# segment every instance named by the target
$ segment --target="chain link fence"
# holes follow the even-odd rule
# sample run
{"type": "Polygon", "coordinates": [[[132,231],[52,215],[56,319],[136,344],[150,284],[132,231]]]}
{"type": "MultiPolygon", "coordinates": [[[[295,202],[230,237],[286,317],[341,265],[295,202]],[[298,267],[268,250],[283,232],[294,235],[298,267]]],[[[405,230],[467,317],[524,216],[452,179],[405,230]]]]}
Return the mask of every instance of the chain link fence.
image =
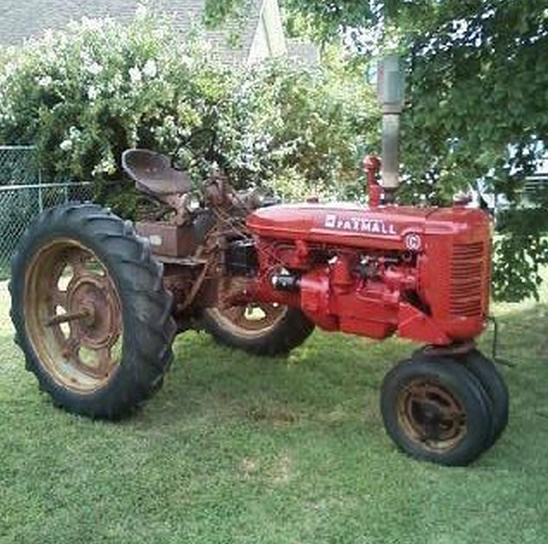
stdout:
{"type": "Polygon", "coordinates": [[[71,201],[78,200],[84,201],[92,199],[92,187],[90,182],[45,182],[42,173],[36,164],[33,148],[28,146],[0,146],[0,279],[5,279],[9,274],[9,263],[14,250],[21,236],[29,224],[36,215],[46,208],[71,201]]]}

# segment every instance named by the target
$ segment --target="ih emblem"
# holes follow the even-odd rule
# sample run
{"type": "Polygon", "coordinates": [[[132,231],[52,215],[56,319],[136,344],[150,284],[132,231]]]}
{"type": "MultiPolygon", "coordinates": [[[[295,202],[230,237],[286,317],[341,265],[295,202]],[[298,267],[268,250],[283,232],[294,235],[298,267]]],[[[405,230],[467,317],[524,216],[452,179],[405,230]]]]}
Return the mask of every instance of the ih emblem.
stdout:
{"type": "Polygon", "coordinates": [[[345,231],[385,235],[397,235],[394,224],[383,221],[383,220],[354,217],[339,217],[335,214],[326,214],[324,224],[325,227],[345,231]]]}

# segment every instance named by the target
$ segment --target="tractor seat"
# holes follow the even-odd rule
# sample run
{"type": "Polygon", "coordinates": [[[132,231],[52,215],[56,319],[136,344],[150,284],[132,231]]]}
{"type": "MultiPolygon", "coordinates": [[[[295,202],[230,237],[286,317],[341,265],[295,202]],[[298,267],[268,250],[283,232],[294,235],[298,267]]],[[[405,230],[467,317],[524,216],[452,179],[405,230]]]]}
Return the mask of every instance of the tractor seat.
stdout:
{"type": "Polygon", "coordinates": [[[145,149],[127,149],[122,156],[122,166],[125,172],[134,180],[137,189],[152,196],[163,197],[176,194],[181,195],[191,192],[191,179],[187,173],[174,169],[171,165],[171,160],[167,157],[161,154],[145,149]]]}

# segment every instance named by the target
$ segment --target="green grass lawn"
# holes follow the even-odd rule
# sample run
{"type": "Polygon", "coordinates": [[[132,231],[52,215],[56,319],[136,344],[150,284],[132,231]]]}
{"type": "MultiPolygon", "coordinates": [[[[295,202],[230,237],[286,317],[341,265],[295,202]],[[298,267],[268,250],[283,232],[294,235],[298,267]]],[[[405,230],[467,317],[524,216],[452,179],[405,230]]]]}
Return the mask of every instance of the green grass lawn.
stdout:
{"type": "MultiPolygon", "coordinates": [[[[9,302],[4,286],[0,294],[0,540],[1,544],[188,543],[345,543],[460,544],[547,543],[548,535],[548,304],[529,304],[496,307],[501,320],[502,355],[518,363],[515,368],[503,368],[511,393],[510,426],[495,447],[469,468],[446,468],[417,462],[398,452],[384,432],[378,409],[378,389],[384,374],[394,362],[408,355],[412,346],[397,339],[378,344],[360,338],[318,333],[288,358],[259,359],[215,345],[208,336],[188,333],[176,340],[176,358],[162,391],[133,418],[118,424],[90,421],[56,409],[38,390],[34,377],[24,370],[22,355],[13,343],[8,313],[9,302]]],[[[483,349],[489,350],[491,335],[482,338],[483,349]]]]}

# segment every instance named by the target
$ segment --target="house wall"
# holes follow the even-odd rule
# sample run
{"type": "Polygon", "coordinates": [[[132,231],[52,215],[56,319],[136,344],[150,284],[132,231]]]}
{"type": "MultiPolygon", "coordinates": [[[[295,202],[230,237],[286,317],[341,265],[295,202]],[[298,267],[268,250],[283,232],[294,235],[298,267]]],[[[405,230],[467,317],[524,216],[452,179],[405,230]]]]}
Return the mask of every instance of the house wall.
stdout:
{"type": "Polygon", "coordinates": [[[260,21],[251,46],[248,59],[248,63],[254,63],[271,57],[275,57],[285,55],[287,51],[284,33],[279,5],[277,0],[264,0],[261,12],[260,21]]]}
{"type": "Polygon", "coordinates": [[[267,35],[266,25],[265,25],[262,16],[251,46],[249,56],[247,60],[249,64],[257,63],[270,57],[271,55],[269,43],[267,35]]]}

